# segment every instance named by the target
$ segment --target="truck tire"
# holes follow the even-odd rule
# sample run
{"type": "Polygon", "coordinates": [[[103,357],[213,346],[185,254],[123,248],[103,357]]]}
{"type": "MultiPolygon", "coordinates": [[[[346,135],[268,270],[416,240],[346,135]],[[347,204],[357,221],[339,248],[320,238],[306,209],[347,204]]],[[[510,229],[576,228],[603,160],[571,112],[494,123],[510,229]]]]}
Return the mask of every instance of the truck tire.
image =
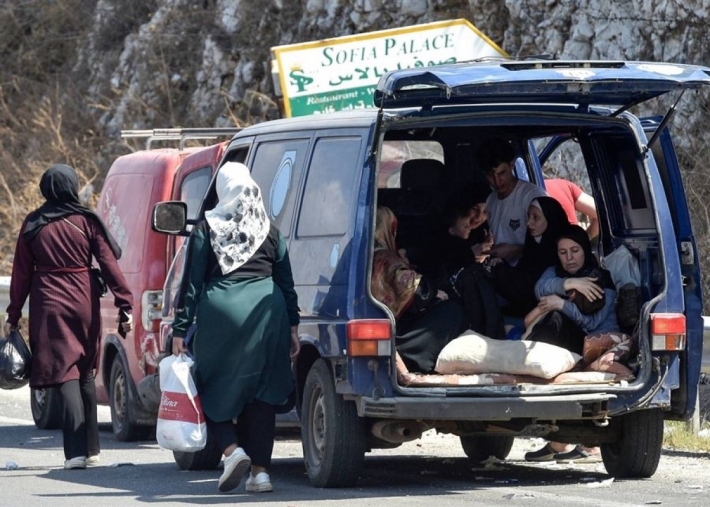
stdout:
{"type": "Polygon", "coordinates": [[[31,389],[31,410],[34,422],[37,428],[42,429],[49,430],[61,428],[62,424],[62,417],[59,394],[53,388],[45,388],[41,389],[31,389]]]}
{"type": "Polygon", "coordinates": [[[330,488],[351,486],[355,484],[364,459],[366,448],[366,425],[363,419],[358,417],[354,402],[344,400],[336,393],[334,379],[329,366],[324,359],[318,359],[309,371],[304,387],[302,409],[302,424],[301,429],[304,460],[308,477],[314,487],[330,488]]]}
{"type": "Polygon", "coordinates": [[[219,449],[213,439],[211,439],[208,431],[205,448],[196,452],[185,452],[173,451],[173,456],[176,463],[181,470],[214,470],[220,464],[223,449],[219,449]]]}
{"type": "Polygon", "coordinates": [[[116,357],[112,364],[110,378],[110,397],[109,401],[113,432],[117,440],[126,442],[151,439],[154,427],[138,425],[131,413],[131,407],[129,401],[129,388],[128,384],[129,380],[122,362],[120,358],[116,357]]]}
{"type": "Polygon", "coordinates": [[[620,438],[614,443],[601,445],[601,452],[604,465],[609,475],[619,478],[650,478],[657,469],[661,454],[663,438],[664,421],[662,412],[659,408],[633,412],[612,419],[610,424],[618,424],[620,431],[620,438]]]}
{"type": "Polygon", "coordinates": [[[511,450],[515,439],[513,436],[461,436],[460,439],[463,450],[472,463],[479,463],[493,456],[498,459],[503,460],[507,457],[511,450]]]}

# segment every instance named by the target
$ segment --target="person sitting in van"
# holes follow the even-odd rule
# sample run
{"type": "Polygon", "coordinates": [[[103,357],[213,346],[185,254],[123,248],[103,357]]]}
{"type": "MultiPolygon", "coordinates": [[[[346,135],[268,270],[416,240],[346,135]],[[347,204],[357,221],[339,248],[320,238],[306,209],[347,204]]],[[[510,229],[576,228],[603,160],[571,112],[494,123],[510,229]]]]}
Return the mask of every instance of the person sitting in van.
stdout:
{"type": "MultiPolygon", "coordinates": [[[[539,300],[538,304],[525,318],[526,327],[532,327],[527,339],[533,341],[540,341],[563,347],[583,356],[582,367],[588,370],[617,371],[621,368],[629,370],[619,362],[631,352],[631,338],[620,332],[616,318],[615,305],[616,294],[614,284],[608,271],[601,268],[592,252],[591,243],[585,230],[577,225],[571,225],[560,233],[557,242],[558,262],[546,270],[535,285],[535,293],[539,300]],[[607,346],[599,346],[606,341],[607,346]],[[607,354],[611,356],[601,360],[607,354]]],[[[541,449],[527,453],[524,458],[528,461],[599,461],[598,448],[588,448],[578,445],[570,449],[564,443],[550,442],[541,449]]]]}
{"type": "Polygon", "coordinates": [[[594,198],[573,182],[567,180],[562,178],[545,178],[545,186],[547,193],[561,204],[567,215],[570,224],[578,225],[577,211],[586,217],[588,225],[585,230],[592,241],[599,236],[599,223],[594,198]]]}
{"type": "Polygon", "coordinates": [[[488,198],[486,204],[489,223],[494,242],[490,252],[491,257],[502,258],[514,266],[521,256],[525,239],[528,206],[533,198],[547,195],[544,189],[532,183],[518,179],[513,173],[515,167],[516,151],[511,143],[502,139],[491,139],[483,143],[478,152],[478,162],[494,192],[488,198]]]}
{"type": "MultiPolygon", "coordinates": [[[[439,287],[445,290],[449,296],[461,302],[464,308],[469,329],[492,338],[505,338],[502,317],[495,293],[485,269],[477,260],[482,252],[481,243],[471,246],[468,242],[472,230],[473,216],[469,200],[450,203],[441,218],[441,229],[436,242],[438,246],[436,258],[437,262],[436,277],[439,287]]],[[[480,228],[482,214],[478,215],[477,224],[480,228]]]]}
{"type": "Polygon", "coordinates": [[[395,317],[396,329],[396,349],[408,370],[426,373],[433,371],[439,353],[449,341],[461,334],[465,328],[465,322],[463,310],[457,302],[450,300],[445,292],[438,289],[435,282],[412,269],[407,259],[396,247],[397,218],[389,208],[382,206],[377,209],[375,236],[375,247],[371,283],[371,292],[374,298],[387,306],[395,317]]]}
{"type": "Polygon", "coordinates": [[[486,185],[477,185],[470,188],[464,193],[465,199],[469,204],[470,233],[467,242],[472,249],[477,262],[482,263],[489,257],[491,247],[493,246],[493,239],[488,222],[488,218],[486,202],[491,193],[490,187],[486,185]]]}
{"type": "Polygon", "coordinates": [[[495,258],[490,261],[492,283],[496,291],[507,302],[503,307],[503,313],[513,317],[522,318],[535,308],[538,303],[535,293],[536,282],[547,268],[557,263],[557,237],[569,224],[566,213],[558,201],[550,197],[539,197],[532,200],[528,209],[527,220],[527,231],[521,259],[515,266],[500,258],[495,258]]]}

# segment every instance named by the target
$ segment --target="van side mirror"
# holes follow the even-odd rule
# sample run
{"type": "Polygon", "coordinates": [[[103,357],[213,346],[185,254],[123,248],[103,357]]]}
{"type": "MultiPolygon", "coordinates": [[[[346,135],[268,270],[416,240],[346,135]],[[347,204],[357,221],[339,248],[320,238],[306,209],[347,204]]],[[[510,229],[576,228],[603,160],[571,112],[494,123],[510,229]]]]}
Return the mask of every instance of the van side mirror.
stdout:
{"type": "Polygon", "coordinates": [[[187,204],[181,201],[167,201],[158,203],[153,207],[152,225],[152,229],[157,232],[174,235],[184,233],[187,222],[187,204]]]}

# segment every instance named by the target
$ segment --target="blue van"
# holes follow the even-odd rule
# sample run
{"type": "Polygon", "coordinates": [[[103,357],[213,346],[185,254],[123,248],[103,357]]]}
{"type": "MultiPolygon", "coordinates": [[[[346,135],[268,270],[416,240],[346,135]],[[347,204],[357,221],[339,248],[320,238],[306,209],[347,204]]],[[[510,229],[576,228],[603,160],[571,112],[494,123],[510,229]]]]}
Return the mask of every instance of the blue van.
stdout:
{"type": "MultiPolygon", "coordinates": [[[[698,256],[678,164],[667,123],[682,94],[710,83],[710,68],[676,64],[609,61],[500,60],[395,71],[383,76],[376,90],[375,108],[266,122],[243,129],[232,140],[222,161],[239,161],[249,166],[265,197],[267,211],[288,242],[301,314],[301,353],[294,365],[305,463],[310,481],[318,488],[354,485],[368,449],[397,446],[431,428],[460,436],[463,449],[472,460],[507,456],[516,437],[546,437],[557,441],[600,446],[607,473],[616,477],[651,477],[656,470],[661,452],[664,420],[686,420],[693,414],[701,363],[703,334],[702,301],[698,256]],[[641,273],[637,355],[633,380],[566,384],[524,382],[496,385],[424,382],[405,385],[398,382],[395,363],[395,329],[393,313],[372,297],[370,287],[376,206],[387,204],[399,218],[398,241],[410,251],[427,246],[433,221],[445,203],[458,197],[472,183],[486,184],[476,164],[476,151],[493,137],[508,139],[518,150],[517,176],[544,187],[541,166],[572,144],[597,204],[601,233],[597,252],[602,259],[623,244],[633,254],[641,273]],[[631,112],[637,104],[670,93],[676,102],[664,117],[640,119],[631,112]]],[[[157,231],[186,234],[183,203],[159,203],[154,210],[153,228],[157,231]]],[[[164,290],[163,348],[169,350],[170,307],[182,270],[178,255],[164,290]]],[[[208,444],[205,450],[177,461],[186,468],[215,467],[222,456],[208,444]]],[[[213,183],[207,191],[197,219],[216,202],[213,183]]]]}

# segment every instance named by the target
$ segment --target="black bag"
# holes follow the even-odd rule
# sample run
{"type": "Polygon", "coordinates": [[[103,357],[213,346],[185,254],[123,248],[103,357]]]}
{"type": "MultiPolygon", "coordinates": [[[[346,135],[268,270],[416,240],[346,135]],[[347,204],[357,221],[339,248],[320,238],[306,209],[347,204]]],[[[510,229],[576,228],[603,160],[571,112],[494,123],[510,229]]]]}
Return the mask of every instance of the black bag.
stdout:
{"type": "Polygon", "coordinates": [[[91,268],[91,273],[94,277],[100,289],[101,298],[102,297],[106,296],[108,292],[107,285],[103,276],[99,268],[91,268]]]}
{"type": "Polygon", "coordinates": [[[28,346],[20,334],[18,329],[12,329],[8,336],[0,339],[0,389],[10,390],[23,387],[29,382],[31,369],[32,355],[28,346]]]}

